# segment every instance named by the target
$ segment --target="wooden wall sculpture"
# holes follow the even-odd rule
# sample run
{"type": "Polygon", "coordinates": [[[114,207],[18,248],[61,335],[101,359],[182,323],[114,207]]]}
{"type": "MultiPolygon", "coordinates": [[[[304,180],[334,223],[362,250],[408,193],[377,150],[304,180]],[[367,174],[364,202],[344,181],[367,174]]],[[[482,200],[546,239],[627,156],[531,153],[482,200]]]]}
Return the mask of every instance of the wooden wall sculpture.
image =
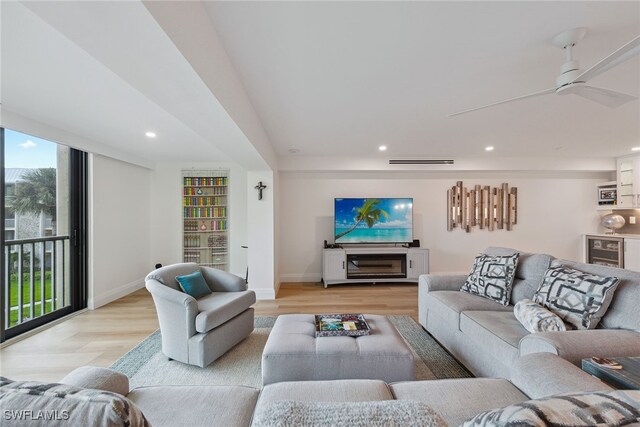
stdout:
{"type": "Polygon", "coordinates": [[[474,226],[491,231],[495,229],[505,229],[509,232],[517,222],[517,187],[509,188],[507,183],[503,183],[501,187],[495,188],[477,185],[467,190],[462,181],[458,181],[454,187],[447,191],[447,231],[459,227],[467,232],[474,226]]]}

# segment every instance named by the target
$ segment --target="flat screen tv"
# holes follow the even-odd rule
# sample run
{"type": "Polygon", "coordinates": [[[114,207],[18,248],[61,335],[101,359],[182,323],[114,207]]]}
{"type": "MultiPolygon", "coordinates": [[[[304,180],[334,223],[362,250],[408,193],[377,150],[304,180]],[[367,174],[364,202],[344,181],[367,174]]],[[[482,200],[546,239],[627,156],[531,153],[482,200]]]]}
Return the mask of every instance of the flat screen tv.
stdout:
{"type": "Polygon", "coordinates": [[[336,198],[334,202],[334,243],[408,243],[413,241],[413,219],[412,212],[413,198],[336,198]]]}

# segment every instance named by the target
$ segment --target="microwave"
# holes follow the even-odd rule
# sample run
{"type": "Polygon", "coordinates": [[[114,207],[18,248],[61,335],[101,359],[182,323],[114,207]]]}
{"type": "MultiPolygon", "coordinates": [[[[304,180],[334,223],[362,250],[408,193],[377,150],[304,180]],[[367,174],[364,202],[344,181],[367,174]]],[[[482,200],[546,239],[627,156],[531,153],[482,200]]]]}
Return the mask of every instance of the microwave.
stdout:
{"type": "Polygon", "coordinates": [[[617,188],[599,188],[598,191],[598,205],[612,205],[616,204],[617,194],[617,188]]]}

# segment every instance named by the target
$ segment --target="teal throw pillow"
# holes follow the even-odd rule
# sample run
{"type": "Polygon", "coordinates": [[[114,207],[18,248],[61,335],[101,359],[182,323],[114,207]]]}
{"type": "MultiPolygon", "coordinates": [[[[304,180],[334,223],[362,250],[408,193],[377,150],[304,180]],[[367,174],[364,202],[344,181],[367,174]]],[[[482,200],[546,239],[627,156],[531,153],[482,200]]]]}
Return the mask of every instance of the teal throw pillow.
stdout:
{"type": "Polygon", "coordinates": [[[193,297],[197,299],[202,297],[211,293],[211,291],[204,279],[201,272],[199,270],[195,272],[187,275],[181,276],[177,276],[176,279],[184,292],[193,297]]]}

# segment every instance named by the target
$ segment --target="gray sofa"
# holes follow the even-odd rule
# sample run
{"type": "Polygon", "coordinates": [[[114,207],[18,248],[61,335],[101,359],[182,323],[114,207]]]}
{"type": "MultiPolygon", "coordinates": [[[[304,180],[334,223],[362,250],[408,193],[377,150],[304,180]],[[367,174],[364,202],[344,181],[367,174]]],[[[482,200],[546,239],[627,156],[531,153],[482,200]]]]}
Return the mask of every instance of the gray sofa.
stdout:
{"type": "Polygon", "coordinates": [[[593,356],[640,356],[640,316],[637,311],[640,306],[640,273],[627,270],[562,260],[562,264],[574,269],[593,274],[618,277],[620,281],[610,306],[597,329],[558,332],[530,333],[518,322],[513,313],[513,304],[524,298],[532,298],[554,258],[550,255],[524,253],[513,249],[490,247],[484,253],[491,255],[509,255],[520,252],[510,305],[504,306],[491,300],[459,291],[466,279],[467,275],[422,275],[419,280],[419,323],[476,376],[503,378],[509,378],[511,368],[518,358],[527,354],[541,352],[553,353],[579,366],[582,358],[593,356]]]}
{"type": "MultiPolygon", "coordinates": [[[[141,412],[152,426],[191,426],[248,426],[262,419],[279,402],[287,401],[304,402],[322,402],[325,406],[334,402],[375,402],[399,400],[424,403],[440,414],[450,426],[456,426],[480,412],[561,393],[611,390],[608,386],[559,357],[549,354],[534,354],[519,359],[514,365],[511,380],[480,378],[400,382],[389,384],[379,380],[349,380],[286,382],[270,384],[260,389],[240,386],[158,386],[142,387],[129,391],[127,376],[107,368],[87,367],[78,368],[63,379],[62,383],[72,387],[103,390],[115,393],[114,397],[126,402],[125,407],[116,405],[105,396],[92,398],[92,405],[74,404],[78,392],[54,393],[44,396],[50,387],[36,387],[33,393],[15,392],[15,386],[0,387],[0,401],[5,409],[53,407],[60,411],[67,411],[68,418],[58,423],[54,422],[46,425],[76,425],[91,426],[117,425],[118,417],[126,418],[132,427],[145,424],[131,421],[141,419],[134,412],[141,412]]],[[[5,420],[3,425],[20,426],[22,421],[5,420]]],[[[400,425],[413,424],[405,419],[400,425]]],[[[84,395],[80,401],[87,401],[84,395]]]]}

